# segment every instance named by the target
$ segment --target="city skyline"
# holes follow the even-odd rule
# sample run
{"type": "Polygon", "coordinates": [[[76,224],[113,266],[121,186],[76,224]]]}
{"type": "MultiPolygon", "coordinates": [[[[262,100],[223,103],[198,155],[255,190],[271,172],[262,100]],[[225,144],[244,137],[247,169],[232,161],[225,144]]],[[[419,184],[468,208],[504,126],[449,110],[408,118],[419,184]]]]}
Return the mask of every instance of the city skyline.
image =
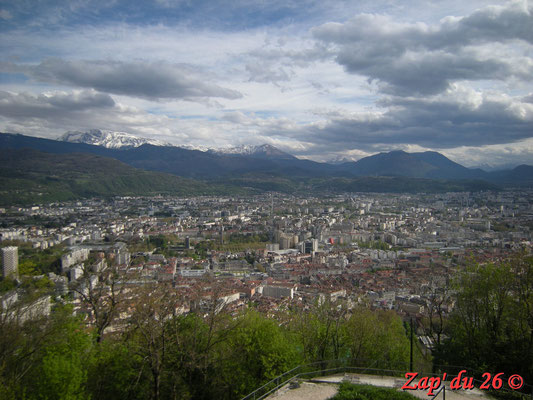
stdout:
{"type": "Polygon", "coordinates": [[[355,159],[388,150],[437,151],[466,166],[501,166],[533,163],[533,10],[528,1],[425,2],[414,0],[397,4],[389,1],[347,3],[340,1],[267,2],[239,1],[227,6],[215,1],[159,1],[137,5],[124,2],[71,2],[68,7],[58,7],[53,3],[4,2],[0,8],[2,57],[0,61],[0,131],[54,138],[70,130],[109,129],[181,145],[217,147],[268,143],[301,158],[325,161],[342,158],[355,159]]]}

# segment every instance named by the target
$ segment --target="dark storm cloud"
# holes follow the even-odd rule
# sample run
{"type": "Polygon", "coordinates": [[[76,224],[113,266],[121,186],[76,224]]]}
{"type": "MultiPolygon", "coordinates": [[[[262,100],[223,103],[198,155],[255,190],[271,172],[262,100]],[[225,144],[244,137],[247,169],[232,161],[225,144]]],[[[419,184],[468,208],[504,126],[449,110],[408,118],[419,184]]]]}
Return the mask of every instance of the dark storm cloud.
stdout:
{"type": "Polygon", "coordinates": [[[459,80],[504,80],[513,77],[523,80],[532,80],[533,72],[531,65],[517,65],[516,60],[504,59],[496,55],[490,56],[482,55],[475,46],[514,40],[527,44],[533,44],[533,12],[525,6],[513,4],[505,8],[489,7],[462,19],[448,18],[437,26],[428,26],[424,24],[400,24],[387,17],[365,14],[359,15],[346,23],[328,23],[313,29],[313,35],[319,40],[335,47],[337,60],[349,73],[365,75],[371,80],[376,80],[384,92],[403,96],[416,94],[427,95],[440,93],[448,88],[451,82],[459,80]]]}
{"type": "Polygon", "coordinates": [[[212,97],[234,99],[242,97],[239,92],[210,83],[196,71],[191,66],[152,62],[151,63],[143,62],[129,63],[116,61],[70,61],[54,58],[45,60],[36,66],[15,65],[3,66],[3,69],[13,72],[22,72],[34,79],[39,81],[93,89],[103,92],[121,95],[125,95],[153,100],[170,99],[176,99],[195,100],[212,97]]]}
{"type": "Polygon", "coordinates": [[[10,118],[55,118],[87,111],[91,112],[108,109],[115,107],[115,102],[109,95],[90,91],[83,91],[79,93],[56,93],[48,95],[41,94],[37,96],[26,93],[13,94],[5,91],[0,91],[0,115],[10,118]]]}
{"type": "Polygon", "coordinates": [[[340,64],[349,66],[348,71],[354,73],[358,72],[368,76],[372,79],[377,79],[382,92],[401,96],[420,95],[433,95],[446,90],[451,82],[458,80],[473,80],[490,79],[501,80],[513,75],[513,69],[510,65],[495,59],[489,60],[479,60],[466,53],[451,54],[442,52],[432,52],[430,53],[418,53],[396,58],[383,59],[383,57],[361,60],[360,56],[353,53],[341,53],[337,59],[340,64]]]}
{"type": "Polygon", "coordinates": [[[370,151],[381,145],[395,145],[412,144],[432,148],[453,148],[459,146],[476,146],[509,143],[533,137],[533,106],[503,99],[483,99],[480,104],[463,103],[449,99],[432,100],[396,98],[383,103],[390,108],[382,114],[348,115],[332,115],[327,123],[319,127],[315,125],[292,131],[292,137],[314,143],[325,149],[333,151],[355,148],[370,151]]]}
{"type": "MultiPolygon", "coordinates": [[[[457,22],[450,20],[444,23],[440,31],[434,33],[434,37],[440,39],[442,46],[457,45],[462,46],[476,41],[487,42],[497,41],[497,42],[516,39],[525,41],[533,45],[533,9],[528,7],[527,3],[511,3],[508,7],[504,8],[500,7],[489,7],[478,11],[467,17],[461,19],[457,22]]],[[[439,44],[435,39],[435,44],[439,44]]]]}

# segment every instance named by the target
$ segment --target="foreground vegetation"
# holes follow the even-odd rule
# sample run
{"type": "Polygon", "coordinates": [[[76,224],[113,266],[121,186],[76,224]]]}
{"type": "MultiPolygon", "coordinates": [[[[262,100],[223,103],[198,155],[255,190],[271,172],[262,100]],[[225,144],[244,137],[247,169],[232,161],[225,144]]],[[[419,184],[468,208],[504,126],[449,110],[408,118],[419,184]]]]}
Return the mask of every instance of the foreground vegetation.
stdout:
{"type": "MultiPolygon", "coordinates": [[[[347,310],[342,303],[317,302],[305,310],[286,304],[268,316],[255,310],[256,304],[250,303],[247,311],[236,314],[220,304],[217,295],[189,298],[192,312],[180,315],[180,295],[168,286],[161,284],[124,291],[127,297],[109,300],[92,296],[91,324],[81,316],[73,316],[70,306],[57,303],[50,317],[22,322],[16,319],[17,309],[0,312],[0,399],[237,399],[251,392],[278,375],[299,365],[313,363],[313,370],[324,370],[333,366],[328,360],[339,360],[336,365],[406,371],[409,367],[409,330],[396,313],[389,311],[374,311],[362,306],[347,310]],[[113,318],[115,330],[103,333],[113,318]]],[[[455,284],[457,302],[455,311],[443,326],[442,339],[435,352],[434,372],[456,373],[455,367],[467,368],[469,376],[481,377],[481,372],[520,374],[527,384],[533,378],[533,257],[524,256],[498,264],[473,265],[458,275],[455,284]]],[[[345,386],[338,399],[381,398],[377,391],[345,386]]],[[[416,352],[414,370],[426,374],[432,372],[424,367],[416,352]]],[[[223,282],[208,281],[213,293],[223,289],[223,282]]]]}
{"type": "Polygon", "coordinates": [[[450,371],[456,366],[466,367],[480,379],[483,372],[505,372],[507,376],[518,373],[529,384],[533,383],[533,256],[522,255],[496,264],[473,264],[458,275],[454,283],[457,301],[455,310],[448,322],[445,332],[448,336],[435,351],[435,363],[443,365],[443,369],[450,371]]]}
{"type": "Polygon", "coordinates": [[[174,300],[168,288],[154,287],[136,294],[137,301],[121,330],[98,338],[96,330],[87,329],[82,317],[72,316],[69,307],[57,305],[51,318],[18,324],[5,318],[0,325],[0,398],[5,399],[171,399],[234,399],[242,397],[276,376],[301,364],[343,357],[348,364],[357,365],[367,359],[382,360],[381,367],[396,368],[403,367],[408,359],[408,341],[401,320],[392,312],[373,313],[365,309],[356,310],[351,316],[337,314],[332,307],[317,304],[312,312],[304,313],[289,310],[284,315],[284,321],[269,318],[251,309],[237,316],[233,316],[226,312],[215,312],[216,303],[200,312],[177,316],[174,300]]]}

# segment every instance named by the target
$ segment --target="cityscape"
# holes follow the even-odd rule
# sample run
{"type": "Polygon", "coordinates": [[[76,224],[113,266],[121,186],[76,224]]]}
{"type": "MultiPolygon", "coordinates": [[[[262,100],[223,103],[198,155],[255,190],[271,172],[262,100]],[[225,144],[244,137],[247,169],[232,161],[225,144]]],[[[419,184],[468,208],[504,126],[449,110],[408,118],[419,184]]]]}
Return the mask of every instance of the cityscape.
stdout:
{"type": "MultiPolygon", "coordinates": [[[[273,193],[252,197],[194,197],[190,198],[154,197],[95,199],[28,207],[1,208],[3,268],[3,278],[19,277],[18,261],[36,252],[60,248],[57,258],[47,273],[31,277],[49,281],[54,290],[35,302],[44,314],[50,313],[51,298],[72,303],[76,313],[86,313],[89,326],[94,317],[80,292],[99,281],[99,271],[112,265],[120,272],[119,284],[125,286],[170,282],[179,299],[179,313],[189,312],[197,305],[195,295],[211,285],[212,279],[223,282],[224,292],[219,296],[222,302],[236,312],[254,303],[257,308],[270,315],[287,306],[305,308],[318,299],[342,300],[351,305],[366,304],[373,309],[396,310],[400,315],[426,317],[431,314],[435,296],[448,293],[453,275],[471,259],[484,263],[494,263],[531,247],[533,221],[532,190],[502,192],[458,193],[409,195],[361,194],[342,195],[323,198],[290,196],[273,193]]],[[[447,315],[453,310],[454,299],[449,294],[441,310],[447,315]]],[[[129,317],[126,311],[109,325],[108,330],[119,329],[122,320],[129,317]]],[[[434,340],[420,329],[420,338],[430,351],[434,340]]],[[[14,291],[3,295],[3,305],[12,300],[14,291]]]]}
{"type": "Polygon", "coordinates": [[[532,0],[427,1],[257,0],[49,1],[2,1],[0,8],[0,400],[265,400],[472,399],[527,400],[533,397],[533,11],[532,0]]]}
{"type": "MultiPolygon", "coordinates": [[[[303,198],[274,194],[252,197],[213,197],[179,198],[166,197],[98,199],[23,208],[15,207],[2,209],[3,277],[18,276],[17,259],[32,252],[60,247],[63,254],[47,276],[55,284],[56,296],[65,295],[87,269],[90,254],[99,254],[98,264],[111,260],[125,272],[131,268],[138,269],[145,280],[170,281],[188,298],[187,289],[202,283],[203,275],[226,281],[224,286],[238,295],[232,300],[242,306],[266,287],[270,295],[256,296],[257,301],[267,301],[266,307],[278,308],[281,302],[293,301],[302,305],[319,295],[339,294],[355,303],[366,300],[374,307],[426,314],[432,288],[446,288],[454,271],[470,257],[489,262],[502,259],[531,245],[533,217],[531,191],[508,191],[501,193],[453,193],[438,195],[390,195],[374,194],[335,196],[328,198],[303,198]],[[18,252],[16,246],[3,246],[18,242],[26,250],[18,252]],[[147,251],[136,251],[145,245],[147,251]]],[[[122,283],[129,284],[126,274],[122,283]]]]}

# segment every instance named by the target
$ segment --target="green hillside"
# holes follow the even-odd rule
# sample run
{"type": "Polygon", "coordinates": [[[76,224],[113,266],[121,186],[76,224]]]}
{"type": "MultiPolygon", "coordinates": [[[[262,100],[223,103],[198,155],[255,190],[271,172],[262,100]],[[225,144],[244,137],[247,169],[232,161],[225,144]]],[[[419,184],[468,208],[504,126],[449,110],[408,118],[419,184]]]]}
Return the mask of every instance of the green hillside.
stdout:
{"type": "Polygon", "coordinates": [[[248,173],[240,175],[231,175],[224,178],[207,181],[200,181],[160,172],[148,171],[135,168],[115,159],[86,153],[72,153],[60,154],[46,153],[31,149],[1,149],[0,154],[0,206],[36,204],[93,197],[126,196],[146,196],[162,194],[182,196],[209,195],[234,195],[273,191],[288,193],[331,193],[354,192],[437,192],[483,190],[497,190],[495,185],[482,181],[453,181],[396,177],[347,177],[311,178],[278,174],[248,173]]]}
{"type": "MultiPolygon", "coordinates": [[[[249,173],[241,176],[227,178],[226,182],[232,185],[259,191],[275,191],[287,193],[344,193],[349,192],[410,193],[419,193],[423,192],[432,193],[493,190],[499,190],[498,186],[482,180],[452,180],[381,176],[371,177],[338,177],[316,178],[294,177],[270,174],[249,173]]],[[[222,183],[221,179],[213,182],[222,183]]]]}
{"type": "Polygon", "coordinates": [[[83,153],[63,154],[51,154],[28,149],[16,150],[4,150],[0,151],[0,205],[33,204],[92,197],[169,194],[185,196],[211,194],[246,193],[245,189],[219,185],[214,185],[163,173],[140,170],[113,159],[83,153]]]}

